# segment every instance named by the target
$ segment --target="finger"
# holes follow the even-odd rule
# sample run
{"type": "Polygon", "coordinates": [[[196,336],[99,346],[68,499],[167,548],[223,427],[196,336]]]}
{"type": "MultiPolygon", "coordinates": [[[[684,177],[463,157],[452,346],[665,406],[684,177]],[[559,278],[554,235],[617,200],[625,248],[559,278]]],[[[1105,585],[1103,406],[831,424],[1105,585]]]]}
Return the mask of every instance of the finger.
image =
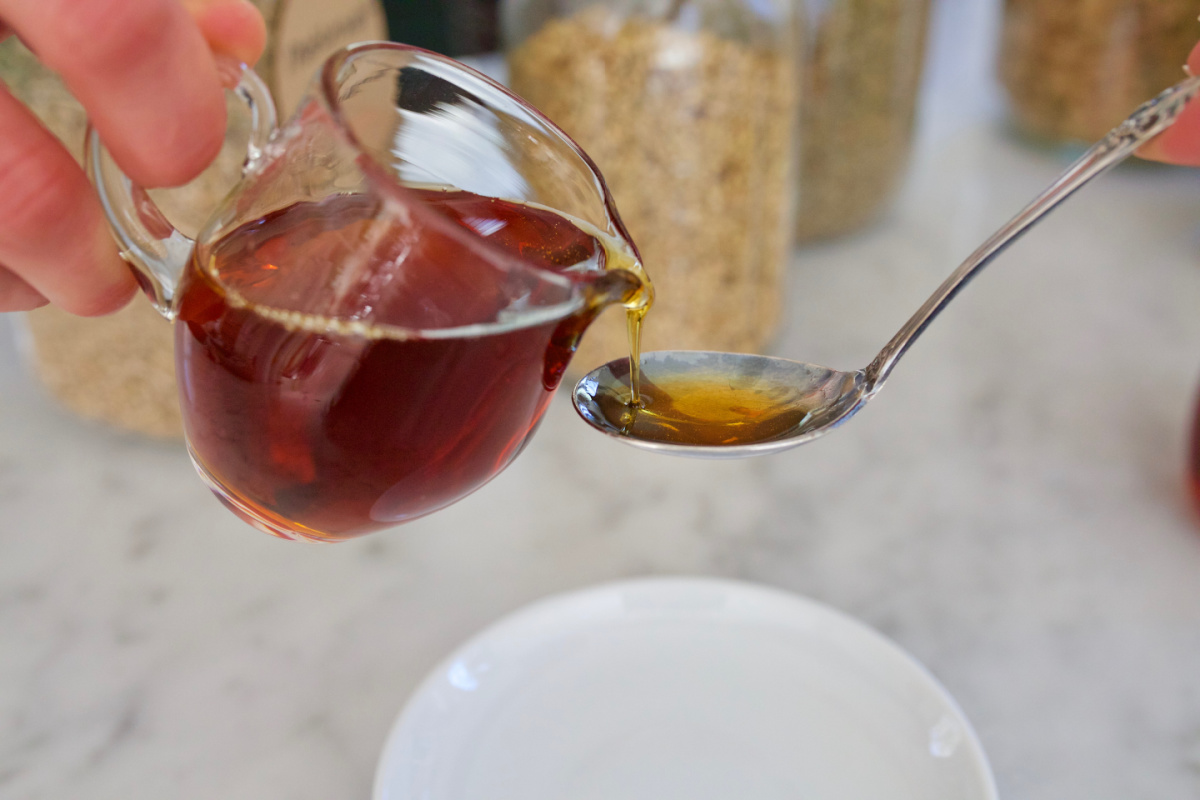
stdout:
{"type": "Polygon", "coordinates": [[[150,186],[182,184],[196,175],[216,156],[224,139],[225,103],[214,60],[202,34],[179,0],[0,0],[0,16],[14,29],[47,66],[57,71],[87,110],[91,121],[118,163],[137,182],[150,186]]]}
{"type": "Polygon", "coordinates": [[[27,311],[41,307],[48,304],[48,300],[22,279],[14,273],[0,265],[0,312],[27,311]]]}
{"type": "Polygon", "coordinates": [[[247,0],[184,0],[184,5],[192,16],[212,51],[230,57],[238,62],[252,65],[257,62],[265,46],[266,30],[265,23],[258,9],[247,0]]]}
{"type": "Polygon", "coordinates": [[[1171,127],[1138,150],[1137,154],[1143,158],[1170,163],[1189,166],[1200,166],[1200,101],[1194,99],[1181,113],[1171,127]]]}
{"type": "MultiPolygon", "coordinates": [[[[1181,113],[1171,127],[1138,150],[1137,154],[1141,157],[1154,160],[1191,166],[1200,166],[1200,99],[1193,99],[1181,113]]],[[[1200,75],[1200,43],[1199,42],[1188,57],[1187,70],[1194,75],[1200,75]]]]}
{"type": "Polygon", "coordinates": [[[70,312],[87,316],[112,312],[123,306],[134,293],[135,283],[130,272],[118,256],[93,189],[67,150],[10,94],[0,86],[0,263],[46,299],[70,312]]]}

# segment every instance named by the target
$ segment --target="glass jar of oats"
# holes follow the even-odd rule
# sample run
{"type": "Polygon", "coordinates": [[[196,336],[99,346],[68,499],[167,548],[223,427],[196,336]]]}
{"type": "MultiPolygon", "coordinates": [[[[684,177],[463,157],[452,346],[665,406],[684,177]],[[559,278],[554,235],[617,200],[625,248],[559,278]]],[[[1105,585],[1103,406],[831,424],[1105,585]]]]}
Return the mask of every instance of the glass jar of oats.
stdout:
{"type": "Polygon", "coordinates": [[[904,178],[912,146],[915,116],[925,52],[930,0],[812,0],[804,4],[808,42],[803,59],[799,141],[797,238],[800,242],[844,234],[865,226],[883,213],[904,178]]]}
{"type": "MultiPolygon", "coordinates": [[[[596,162],[656,289],[656,299],[643,327],[643,349],[698,349],[757,352],[769,345],[780,319],[783,278],[790,252],[793,209],[798,32],[792,0],[506,0],[500,10],[511,87],[565,130],[596,162]]],[[[624,316],[610,312],[593,324],[572,364],[582,371],[629,353],[624,316]]]]}
{"type": "MultiPolygon", "coordinates": [[[[123,310],[108,317],[84,319],[48,306],[26,314],[17,322],[27,332],[25,357],[42,386],[60,405],[81,416],[122,429],[157,437],[181,437],[182,426],[175,386],[171,330],[147,302],[139,299],[123,310]]],[[[86,114],[55,74],[42,66],[14,36],[0,43],[0,76],[17,98],[27,105],[78,161],[82,161],[86,114]]]]}
{"type": "Polygon", "coordinates": [[[1199,6],[1190,0],[1005,0],[999,68],[1013,114],[1021,131],[1035,138],[1056,143],[1088,143],[1098,140],[1142,102],[1184,78],[1182,67],[1200,35],[1199,6]]]}

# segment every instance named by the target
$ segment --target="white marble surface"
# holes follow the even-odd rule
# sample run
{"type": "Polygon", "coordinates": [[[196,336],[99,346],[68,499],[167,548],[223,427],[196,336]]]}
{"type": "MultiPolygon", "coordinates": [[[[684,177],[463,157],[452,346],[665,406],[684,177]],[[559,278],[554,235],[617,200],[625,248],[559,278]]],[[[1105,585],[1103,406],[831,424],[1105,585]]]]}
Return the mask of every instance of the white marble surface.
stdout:
{"type": "MultiPolygon", "coordinates": [[[[508,472],[468,500],[422,522],[345,545],[309,546],[272,540],[234,520],[201,486],[181,448],[150,444],[77,421],[50,404],[19,370],[10,336],[0,333],[0,799],[367,798],[375,759],[394,715],[423,673],[459,642],[506,612],[550,593],[623,576],[684,573],[739,577],[799,592],[856,615],[921,658],[960,701],[991,757],[1003,797],[1033,800],[1200,797],[1200,526],[1183,484],[1185,441],[1200,371],[1200,173],[1142,167],[1108,176],[1058,211],[964,292],[911,351],[879,398],[854,421],[827,438],[779,457],[731,463],[677,460],[636,452],[587,431],[559,396],[535,442],[508,472]]],[[[1056,174],[1063,162],[1012,142],[996,119],[994,88],[988,84],[990,5],[943,4],[923,133],[912,179],[892,216],[867,234],[800,252],[791,275],[789,318],[778,352],[838,367],[861,367],[962,256],[1056,174]]]]}

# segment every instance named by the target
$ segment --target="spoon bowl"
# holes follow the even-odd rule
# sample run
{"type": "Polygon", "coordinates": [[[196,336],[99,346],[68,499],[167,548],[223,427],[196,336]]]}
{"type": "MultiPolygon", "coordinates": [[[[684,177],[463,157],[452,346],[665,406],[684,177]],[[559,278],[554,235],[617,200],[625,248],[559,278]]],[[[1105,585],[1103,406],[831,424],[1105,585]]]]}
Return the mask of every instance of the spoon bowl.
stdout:
{"type": "Polygon", "coordinates": [[[768,356],[705,351],[662,351],[643,354],[641,385],[644,406],[629,410],[630,383],[628,359],[617,359],[597,368],[580,380],[574,389],[573,402],[580,415],[595,428],[630,445],[650,451],[710,459],[736,458],[780,452],[814,439],[850,418],[868,399],[866,375],[863,371],[845,372],[810,364],[768,356]],[[736,409],[723,420],[706,419],[684,409],[661,410],[656,404],[668,402],[658,390],[679,385],[710,386],[710,408],[736,409]],[[735,410],[746,404],[746,396],[757,397],[781,410],[771,427],[747,413],[741,420],[735,410]],[[696,444],[695,428],[710,429],[717,427],[731,435],[743,433],[736,442],[696,444]],[[751,425],[757,427],[758,435],[744,432],[751,425]]]}
{"type": "Polygon", "coordinates": [[[937,289],[865,369],[847,372],[795,361],[759,355],[693,351],[658,351],[642,357],[641,402],[633,403],[628,359],[618,359],[590,372],[574,387],[574,407],[588,424],[621,441],[646,450],[707,458],[738,458],[779,452],[812,440],[845,422],[878,392],[900,358],[934,318],[977,273],[1046,214],[1095,177],[1111,169],[1172,124],[1188,102],[1200,92],[1199,76],[1188,78],[1149,101],[1083,155],[1036,198],[970,255],[937,289]]]}

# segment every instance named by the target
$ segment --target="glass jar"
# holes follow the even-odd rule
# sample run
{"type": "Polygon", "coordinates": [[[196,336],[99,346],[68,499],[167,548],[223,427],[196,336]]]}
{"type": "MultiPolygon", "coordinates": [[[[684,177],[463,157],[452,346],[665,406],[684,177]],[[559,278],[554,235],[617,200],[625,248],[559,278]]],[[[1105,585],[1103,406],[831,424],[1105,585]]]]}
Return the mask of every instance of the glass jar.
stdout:
{"type": "Polygon", "coordinates": [[[999,69],[1016,122],[1024,133],[1046,141],[1090,143],[1101,138],[1142,102],[1183,78],[1182,66],[1200,34],[1196,19],[1200,7],[1192,0],[1005,0],[999,69]]]}
{"type": "MultiPolygon", "coordinates": [[[[123,429],[158,437],[182,436],[182,429],[174,377],[171,334],[148,302],[136,301],[124,310],[103,318],[79,318],[49,306],[24,315],[20,325],[26,331],[24,354],[42,386],[63,406],[81,416],[123,429]]],[[[86,113],[54,73],[42,66],[15,36],[0,43],[0,76],[17,99],[26,104],[78,161],[82,161],[86,113]]]]}
{"type": "MultiPolygon", "coordinates": [[[[759,352],[770,342],[780,318],[784,270],[790,255],[797,75],[797,27],[791,0],[506,0],[500,10],[511,87],[565,130],[596,161],[656,288],[656,302],[647,317],[642,339],[645,349],[699,349],[759,352]]],[[[628,354],[625,320],[611,313],[594,323],[573,362],[581,371],[628,354]]]]}
{"type": "Polygon", "coordinates": [[[327,56],[342,46],[361,41],[387,39],[388,24],[382,0],[343,0],[337,3],[326,0],[251,0],[263,16],[267,26],[266,48],[255,69],[270,87],[281,119],[291,115],[327,56]]]}
{"type": "Polygon", "coordinates": [[[101,422],[116,428],[154,437],[181,438],[183,432],[174,374],[173,344],[170,330],[149,302],[139,298],[118,313],[98,318],[79,318],[51,306],[25,314],[27,358],[40,383],[62,406],[81,417],[101,422]]]}
{"type": "Polygon", "coordinates": [[[882,213],[902,182],[911,150],[929,18],[929,0],[811,0],[806,5],[809,42],[804,60],[799,142],[799,188],[796,227],[797,240],[804,241],[845,234],[868,224],[882,213]]]}

